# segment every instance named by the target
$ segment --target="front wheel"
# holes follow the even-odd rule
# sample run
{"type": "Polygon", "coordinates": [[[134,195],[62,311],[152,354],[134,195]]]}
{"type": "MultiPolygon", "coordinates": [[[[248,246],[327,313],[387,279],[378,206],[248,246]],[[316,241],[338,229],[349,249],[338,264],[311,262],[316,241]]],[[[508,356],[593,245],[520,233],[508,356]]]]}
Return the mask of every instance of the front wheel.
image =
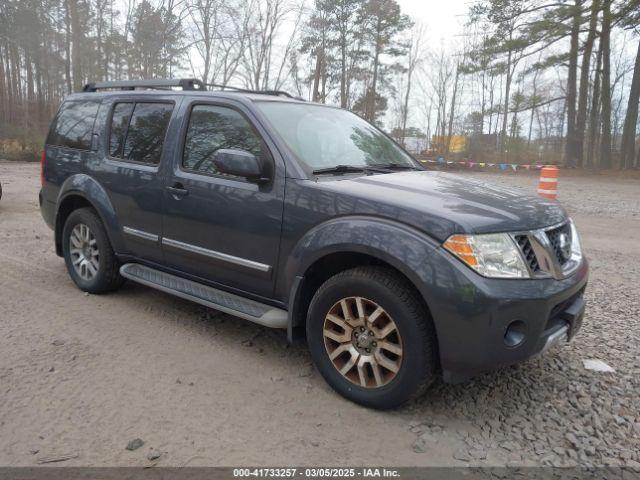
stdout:
{"type": "Polygon", "coordinates": [[[428,313],[423,306],[416,292],[406,279],[393,271],[377,267],[359,267],[339,273],[326,281],[316,293],[310,304],[307,323],[307,338],[314,363],[327,382],[340,394],[357,403],[379,409],[393,408],[423,393],[436,377],[437,362],[435,333],[428,313]]]}

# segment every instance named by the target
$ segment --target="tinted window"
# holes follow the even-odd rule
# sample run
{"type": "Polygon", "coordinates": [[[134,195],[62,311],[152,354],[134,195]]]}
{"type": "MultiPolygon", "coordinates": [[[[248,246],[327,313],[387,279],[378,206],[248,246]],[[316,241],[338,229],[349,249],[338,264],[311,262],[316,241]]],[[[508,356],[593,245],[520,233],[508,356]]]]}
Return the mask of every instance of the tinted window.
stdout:
{"type": "Polygon", "coordinates": [[[134,107],[134,103],[119,103],[114,106],[111,124],[109,143],[109,152],[110,156],[121,158],[124,145],[124,140],[131,115],[134,107]]]}
{"type": "Polygon", "coordinates": [[[261,139],[248,122],[241,114],[230,108],[206,105],[194,106],[191,113],[184,147],[183,164],[184,168],[210,174],[219,174],[213,162],[213,154],[220,149],[238,149],[247,151],[266,161],[267,151],[261,139]]]}
{"type": "Polygon", "coordinates": [[[111,156],[137,162],[153,164],[159,164],[166,131],[174,105],[159,103],[120,103],[115,105],[113,113],[109,142],[109,149],[111,156]]]}
{"type": "Polygon", "coordinates": [[[95,119],[99,106],[99,102],[95,101],[68,101],[62,105],[51,129],[47,140],[47,144],[85,150],[89,150],[91,146],[91,137],[95,119]]]}

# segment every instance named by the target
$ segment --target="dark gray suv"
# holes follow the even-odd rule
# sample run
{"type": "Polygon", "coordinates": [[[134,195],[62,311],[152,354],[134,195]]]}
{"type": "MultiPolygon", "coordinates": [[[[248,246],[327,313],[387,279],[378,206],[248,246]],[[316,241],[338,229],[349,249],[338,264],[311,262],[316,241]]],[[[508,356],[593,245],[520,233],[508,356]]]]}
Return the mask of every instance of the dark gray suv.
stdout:
{"type": "Polygon", "coordinates": [[[305,337],[317,368],[334,389],[351,400],[376,408],[392,408],[420,394],[440,375],[448,382],[460,382],[480,371],[526,359],[575,334],[582,322],[588,268],[574,224],[559,204],[444,173],[427,171],[381,131],[348,111],[298,100],[280,92],[210,91],[196,80],[160,80],[143,82],[111,82],[91,84],[65,100],[51,126],[43,155],[40,205],[44,219],[54,231],[56,252],[64,257],[70,276],[81,290],[98,294],[112,291],[129,279],[269,327],[287,329],[289,340],[305,337]]]}

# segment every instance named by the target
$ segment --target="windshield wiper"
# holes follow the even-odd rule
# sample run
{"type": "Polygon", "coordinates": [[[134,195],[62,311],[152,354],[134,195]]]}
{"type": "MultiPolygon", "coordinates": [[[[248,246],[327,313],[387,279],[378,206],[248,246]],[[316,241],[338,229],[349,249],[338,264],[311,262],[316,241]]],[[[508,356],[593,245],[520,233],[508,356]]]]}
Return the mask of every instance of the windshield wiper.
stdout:
{"type": "Polygon", "coordinates": [[[371,172],[382,173],[388,173],[388,171],[384,169],[380,168],[376,166],[361,166],[345,165],[343,164],[330,167],[317,169],[313,170],[312,174],[341,173],[358,173],[363,172],[367,173],[371,172]]]}
{"type": "Polygon", "coordinates": [[[374,167],[383,169],[392,170],[406,170],[404,169],[413,170],[422,170],[422,169],[416,166],[404,164],[396,163],[389,163],[385,164],[377,164],[373,165],[374,167]]]}

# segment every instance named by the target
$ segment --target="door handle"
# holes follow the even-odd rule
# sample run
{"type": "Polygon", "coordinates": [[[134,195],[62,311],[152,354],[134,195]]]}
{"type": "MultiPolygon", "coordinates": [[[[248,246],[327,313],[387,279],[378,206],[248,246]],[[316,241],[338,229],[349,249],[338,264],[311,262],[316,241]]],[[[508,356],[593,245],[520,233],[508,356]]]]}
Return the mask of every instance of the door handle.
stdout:
{"type": "Polygon", "coordinates": [[[171,194],[174,198],[179,199],[184,197],[188,195],[188,190],[185,189],[181,183],[177,183],[172,186],[166,188],[171,194]]]}

